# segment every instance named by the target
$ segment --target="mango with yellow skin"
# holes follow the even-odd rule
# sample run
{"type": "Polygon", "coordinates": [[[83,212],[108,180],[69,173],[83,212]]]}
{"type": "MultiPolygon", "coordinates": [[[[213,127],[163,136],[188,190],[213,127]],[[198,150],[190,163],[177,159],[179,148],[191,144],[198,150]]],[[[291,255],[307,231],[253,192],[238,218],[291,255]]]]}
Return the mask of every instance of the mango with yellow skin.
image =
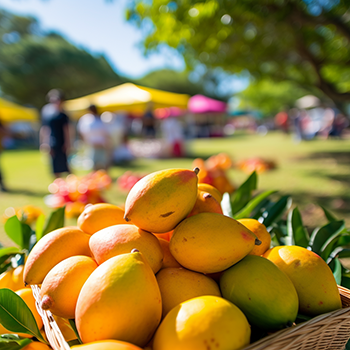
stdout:
{"type": "Polygon", "coordinates": [[[230,302],[220,297],[214,296],[201,296],[186,301],[173,308],[167,315],[162,322],[156,332],[153,344],[153,350],[206,350],[210,349],[223,350],[236,350],[241,349],[248,345],[250,340],[250,327],[246,318],[239,308],[230,302]]]}
{"type": "Polygon", "coordinates": [[[142,350],[141,348],[133,344],[121,341],[115,340],[102,340],[104,341],[99,341],[93,342],[86,344],[76,345],[71,347],[71,349],[76,350],[142,350]]]}
{"type": "Polygon", "coordinates": [[[154,233],[165,233],[174,229],[176,225],[188,215],[196,202],[198,189],[197,185],[198,181],[197,174],[199,170],[197,167],[194,171],[183,169],[170,169],[152,173],[144,177],[135,184],[128,194],[125,205],[125,213],[124,220],[130,221],[141,229],[154,233]]]}
{"type": "Polygon", "coordinates": [[[185,219],[176,227],[170,241],[169,247],[171,253],[180,264],[188,269],[206,274],[219,272],[225,270],[245,257],[254,248],[255,244],[260,242],[252,232],[236,220],[218,213],[201,213],[185,219]]]}
{"type": "Polygon", "coordinates": [[[47,234],[38,241],[30,252],[24,267],[23,277],[25,284],[41,284],[47,274],[53,267],[66,258],[76,255],[82,255],[91,256],[91,252],[89,246],[90,235],[86,234],[77,227],[73,226],[57,229],[47,234]]]}
{"type": "Polygon", "coordinates": [[[84,284],[78,298],[75,314],[75,319],[78,332],[83,343],[113,339],[129,342],[141,347],[146,345],[155,331],[161,319],[162,308],[160,291],[154,274],[151,268],[140,252],[133,250],[133,252],[119,255],[109,259],[96,268],[84,284]]]}
{"type": "Polygon", "coordinates": [[[288,276],[294,285],[299,297],[299,307],[300,313],[307,315],[314,316],[340,309],[342,306],[339,291],[335,279],[331,270],[324,260],[317,254],[305,248],[297,246],[277,246],[267,251],[263,256],[275,264],[282,271],[288,276]]]}

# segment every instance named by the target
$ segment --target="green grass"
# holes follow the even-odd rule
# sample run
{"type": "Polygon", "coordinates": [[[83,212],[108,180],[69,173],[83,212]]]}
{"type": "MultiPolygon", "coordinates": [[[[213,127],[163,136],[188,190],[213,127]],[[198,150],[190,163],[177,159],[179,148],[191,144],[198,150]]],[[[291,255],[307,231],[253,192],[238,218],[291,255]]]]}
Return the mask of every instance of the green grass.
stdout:
{"type": "MultiPolygon", "coordinates": [[[[350,211],[350,194],[348,189],[350,180],[350,140],[316,140],[295,144],[290,136],[277,133],[271,133],[265,136],[239,134],[229,138],[221,139],[198,139],[188,144],[189,157],[178,159],[138,159],[128,166],[115,166],[111,168],[110,174],[113,179],[113,186],[103,194],[107,201],[114,204],[122,204],[126,197],[126,193],[118,188],[115,180],[128,169],[141,174],[173,167],[191,168],[193,159],[197,157],[206,158],[220,152],[227,152],[235,162],[251,157],[256,156],[274,160],[278,164],[276,169],[259,175],[258,186],[259,190],[275,189],[284,194],[292,195],[293,203],[299,206],[306,225],[312,227],[324,224],[325,220],[319,205],[323,205],[339,217],[350,223],[347,213],[350,211]]],[[[48,186],[53,180],[49,168],[48,160],[36,150],[17,150],[15,151],[5,151],[1,156],[1,163],[6,184],[11,191],[7,193],[0,193],[0,213],[4,212],[7,207],[19,207],[29,204],[41,207],[47,215],[52,210],[47,208],[44,202],[44,196],[48,194],[48,186]]],[[[237,187],[249,176],[237,168],[233,168],[227,172],[231,180],[237,187]]],[[[0,243],[7,245],[11,244],[4,232],[3,223],[0,225],[0,243]]],[[[74,169],[74,173],[80,176],[86,174],[86,171],[74,169]]],[[[75,224],[76,220],[71,219],[66,224],[75,224]]]]}

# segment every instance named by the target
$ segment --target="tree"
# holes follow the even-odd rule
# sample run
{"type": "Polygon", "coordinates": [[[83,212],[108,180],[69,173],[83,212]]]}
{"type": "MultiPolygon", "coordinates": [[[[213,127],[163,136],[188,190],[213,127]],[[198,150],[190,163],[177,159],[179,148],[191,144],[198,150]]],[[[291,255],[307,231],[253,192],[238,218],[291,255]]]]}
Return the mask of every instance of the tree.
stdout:
{"type": "Polygon", "coordinates": [[[22,104],[28,104],[40,107],[44,104],[46,93],[53,88],[60,88],[65,91],[67,98],[73,98],[117,85],[125,81],[125,79],[117,75],[111,67],[104,56],[94,56],[82,49],[75,47],[57,33],[45,33],[41,30],[36,18],[16,16],[4,11],[0,11],[0,36],[2,40],[0,54],[0,86],[3,94],[22,104]]]}
{"type": "Polygon", "coordinates": [[[349,0],[217,0],[197,1],[193,0],[181,1],[155,0],[148,2],[133,0],[128,4],[127,19],[142,28],[144,35],[144,46],[146,51],[152,51],[165,43],[181,52],[190,68],[202,63],[209,67],[221,67],[232,74],[247,71],[257,80],[267,78],[277,81],[289,81],[311,91],[316,88],[335,102],[339,107],[350,101],[350,49],[349,0]]]}

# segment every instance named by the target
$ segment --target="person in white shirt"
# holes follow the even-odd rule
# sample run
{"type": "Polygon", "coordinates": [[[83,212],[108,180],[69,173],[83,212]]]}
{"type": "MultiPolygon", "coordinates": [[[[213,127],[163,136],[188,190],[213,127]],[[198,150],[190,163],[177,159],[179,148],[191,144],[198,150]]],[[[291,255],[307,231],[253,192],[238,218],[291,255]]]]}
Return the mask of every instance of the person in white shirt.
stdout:
{"type": "Polygon", "coordinates": [[[111,144],[110,134],[107,125],[102,121],[95,105],[90,105],[88,109],[89,113],[86,114],[80,118],[77,125],[77,129],[82,139],[88,147],[91,159],[93,163],[93,169],[96,170],[103,169],[107,170],[110,164],[111,144]]]}

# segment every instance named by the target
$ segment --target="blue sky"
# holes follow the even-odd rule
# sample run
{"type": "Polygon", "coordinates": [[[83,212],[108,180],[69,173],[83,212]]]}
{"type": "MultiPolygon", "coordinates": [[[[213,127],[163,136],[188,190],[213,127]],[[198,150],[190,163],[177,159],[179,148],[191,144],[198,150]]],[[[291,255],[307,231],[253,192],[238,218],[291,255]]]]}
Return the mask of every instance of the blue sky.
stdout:
{"type": "Polygon", "coordinates": [[[137,47],[141,37],[141,33],[137,28],[126,22],[124,14],[127,0],[115,0],[111,2],[104,0],[0,0],[0,7],[11,12],[22,15],[31,15],[37,18],[44,29],[57,31],[70,41],[94,54],[103,53],[117,72],[128,77],[135,78],[141,77],[150,71],[164,67],[180,70],[184,70],[184,62],[180,55],[173,50],[165,50],[160,54],[153,54],[147,58],[143,57],[142,50],[137,47]]]}

